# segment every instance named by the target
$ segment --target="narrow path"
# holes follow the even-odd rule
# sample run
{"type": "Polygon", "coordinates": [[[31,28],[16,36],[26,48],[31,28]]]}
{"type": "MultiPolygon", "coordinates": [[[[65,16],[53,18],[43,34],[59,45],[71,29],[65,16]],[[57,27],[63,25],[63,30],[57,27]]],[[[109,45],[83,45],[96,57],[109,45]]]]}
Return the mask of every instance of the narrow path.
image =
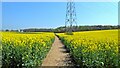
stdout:
{"type": "Polygon", "coordinates": [[[42,67],[43,66],[72,66],[72,64],[69,53],[66,53],[66,49],[64,49],[64,46],[61,42],[57,36],[55,36],[55,40],[51,48],[51,49],[46,57],[43,61],[42,67]]]}

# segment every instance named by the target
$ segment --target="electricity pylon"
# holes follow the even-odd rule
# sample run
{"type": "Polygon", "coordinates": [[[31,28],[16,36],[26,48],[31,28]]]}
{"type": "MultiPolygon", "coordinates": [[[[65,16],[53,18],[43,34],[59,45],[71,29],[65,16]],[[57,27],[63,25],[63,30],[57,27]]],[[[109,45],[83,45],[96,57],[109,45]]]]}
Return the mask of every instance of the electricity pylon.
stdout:
{"type": "Polygon", "coordinates": [[[75,8],[75,2],[72,1],[74,0],[69,0],[67,3],[66,15],[65,24],[65,29],[66,33],[68,33],[72,34],[73,30],[73,25],[77,27],[77,21],[75,20],[77,20],[75,8]]]}

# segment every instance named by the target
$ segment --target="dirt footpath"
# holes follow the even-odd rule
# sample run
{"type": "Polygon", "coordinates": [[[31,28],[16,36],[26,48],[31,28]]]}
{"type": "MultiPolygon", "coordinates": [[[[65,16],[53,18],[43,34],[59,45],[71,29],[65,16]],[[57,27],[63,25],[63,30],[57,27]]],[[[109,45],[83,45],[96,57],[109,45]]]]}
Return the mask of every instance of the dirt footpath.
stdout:
{"type": "Polygon", "coordinates": [[[57,36],[55,36],[55,40],[53,44],[52,45],[51,49],[44,60],[43,61],[42,67],[43,66],[72,66],[73,65],[71,61],[69,53],[66,53],[66,49],[64,49],[64,46],[61,42],[57,36]]]}

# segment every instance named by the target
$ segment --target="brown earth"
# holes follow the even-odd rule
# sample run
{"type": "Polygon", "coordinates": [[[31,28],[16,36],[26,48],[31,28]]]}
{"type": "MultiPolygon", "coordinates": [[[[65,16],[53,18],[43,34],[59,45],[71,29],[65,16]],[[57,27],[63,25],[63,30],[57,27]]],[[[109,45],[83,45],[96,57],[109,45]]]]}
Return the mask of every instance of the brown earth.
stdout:
{"type": "Polygon", "coordinates": [[[53,44],[52,45],[51,49],[44,60],[43,61],[42,66],[73,66],[73,62],[72,64],[71,59],[69,53],[67,53],[65,48],[64,47],[64,46],[61,42],[57,36],[55,36],[55,40],[53,44]]]}

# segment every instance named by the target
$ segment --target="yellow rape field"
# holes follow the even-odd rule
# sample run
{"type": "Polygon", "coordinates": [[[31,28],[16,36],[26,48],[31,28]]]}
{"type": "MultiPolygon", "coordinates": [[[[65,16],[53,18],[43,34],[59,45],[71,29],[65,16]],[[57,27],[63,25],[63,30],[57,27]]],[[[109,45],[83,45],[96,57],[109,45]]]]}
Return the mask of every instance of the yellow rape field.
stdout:
{"type": "Polygon", "coordinates": [[[52,44],[54,40],[54,33],[43,33],[45,32],[38,33],[40,32],[36,33],[25,33],[9,32],[2,32],[2,50],[3,48],[2,53],[2,61],[3,67],[8,68],[9,66],[13,66],[11,67],[15,68],[19,66],[20,67],[29,67],[38,66],[42,63],[42,59],[43,60],[50,49],[52,44]]]}
{"type": "Polygon", "coordinates": [[[92,31],[78,32],[74,32],[73,35],[66,35],[62,33],[57,34],[62,41],[65,45],[68,50],[74,59],[76,64],[81,67],[117,67],[119,62],[118,57],[118,30],[101,30],[97,31],[92,31]]]}

